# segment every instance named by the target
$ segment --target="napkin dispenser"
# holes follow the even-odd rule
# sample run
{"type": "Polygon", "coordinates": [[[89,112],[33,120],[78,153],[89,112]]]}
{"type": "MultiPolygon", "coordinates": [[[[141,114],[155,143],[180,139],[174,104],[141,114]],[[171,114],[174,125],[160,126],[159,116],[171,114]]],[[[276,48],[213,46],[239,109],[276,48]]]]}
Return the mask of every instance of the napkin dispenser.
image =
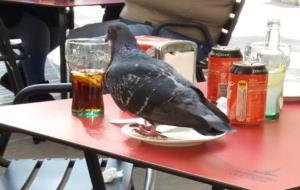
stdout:
{"type": "Polygon", "coordinates": [[[165,38],[154,36],[136,36],[137,41],[141,49],[142,49],[149,55],[154,58],[161,59],[172,66],[178,72],[184,76],[185,78],[193,83],[196,83],[196,73],[195,75],[196,67],[197,46],[194,42],[186,40],[180,40],[165,38]]]}

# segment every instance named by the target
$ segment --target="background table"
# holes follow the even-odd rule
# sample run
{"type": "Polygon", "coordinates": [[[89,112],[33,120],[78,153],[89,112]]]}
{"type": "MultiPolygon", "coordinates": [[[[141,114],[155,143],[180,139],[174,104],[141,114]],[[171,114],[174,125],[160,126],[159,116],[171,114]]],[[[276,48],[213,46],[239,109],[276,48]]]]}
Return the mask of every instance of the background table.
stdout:
{"type": "Polygon", "coordinates": [[[279,121],[265,121],[262,126],[254,127],[236,127],[237,133],[229,134],[218,140],[205,143],[197,146],[181,148],[159,147],[129,138],[121,132],[121,127],[108,123],[112,119],[133,117],[131,115],[120,110],[114,103],[110,95],[104,96],[105,104],[105,114],[103,118],[92,120],[79,118],[71,115],[71,99],[39,103],[7,106],[0,107],[0,128],[32,135],[39,135],[53,141],[108,156],[120,159],[180,176],[233,189],[245,188],[250,189],[274,190],[279,189],[300,188],[300,182],[299,178],[300,168],[299,162],[300,158],[300,151],[298,147],[300,143],[300,102],[289,102],[284,104],[279,121]]]}
{"type": "Polygon", "coordinates": [[[69,28],[73,29],[74,25],[74,16],[73,7],[78,6],[86,6],[99,5],[103,6],[113,4],[117,4],[124,3],[124,0],[1,0],[0,3],[3,4],[21,4],[25,6],[38,6],[55,7],[59,9],[59,24],[60,24],[59,28],[61,28],[60,41],[60,72],[61,82],[67,82],[67,74],[65,56],[65,50],[66,30],[69,28]],[[67,8],[71,8],[68,11],[67,8]]]}
{"type": "Polygon", "coordinates": [[[125,1],[123,0],[1,0],[2,2],[11,3],[16,3],[27,4],[43,6],[63,7],[82,6],[101,5],[105,5],[118,3],[122,3],[125,1]]]}

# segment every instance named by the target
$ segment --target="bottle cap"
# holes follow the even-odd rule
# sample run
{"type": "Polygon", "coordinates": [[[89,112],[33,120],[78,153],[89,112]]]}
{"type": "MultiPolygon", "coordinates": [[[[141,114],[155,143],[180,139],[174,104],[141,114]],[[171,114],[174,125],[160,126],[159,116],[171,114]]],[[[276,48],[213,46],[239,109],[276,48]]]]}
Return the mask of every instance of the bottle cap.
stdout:
{"type": "Polygon", "coordinates": [[[280,25],[280,19],[278,18],[271,18],[267,20],[267,27],[278,27],[279,29],[280,25]]]}

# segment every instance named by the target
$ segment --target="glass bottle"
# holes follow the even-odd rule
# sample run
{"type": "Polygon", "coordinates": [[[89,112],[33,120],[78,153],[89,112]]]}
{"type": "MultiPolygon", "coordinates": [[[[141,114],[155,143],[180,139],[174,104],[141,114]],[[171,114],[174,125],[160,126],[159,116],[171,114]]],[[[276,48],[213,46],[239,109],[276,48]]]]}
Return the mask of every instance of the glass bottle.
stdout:
{"type": "Polygon", "coordinates": [[[266,38],[265,47],[258,55],[261,62],[265,64],[268,70],[268,87],[267,91],[266,112],[265,117],[269,120],[279,119],[280,109],[283,98],[283,87],[286,68],[286,63],[284,60],[284,53],[280,49],[280,19],[270,19],[267,23],[267,31],[266,38]]]}

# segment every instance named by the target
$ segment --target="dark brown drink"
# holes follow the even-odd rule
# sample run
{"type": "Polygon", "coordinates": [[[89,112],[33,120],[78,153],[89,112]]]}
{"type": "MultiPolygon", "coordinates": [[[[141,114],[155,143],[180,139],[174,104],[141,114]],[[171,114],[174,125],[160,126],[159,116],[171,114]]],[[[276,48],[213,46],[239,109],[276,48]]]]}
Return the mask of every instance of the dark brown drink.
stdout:
{"type": "Polygon", "coordinates": [[[103,90],[104,80],[105,75],[104,70],[94,69],[86,69],[82,70],[71,71],[71,79],[73,92],[72,113],[75,115],[85,117],[96,117],[102,115],[104,112],[104,106],[102,94],[103,90]]]}

